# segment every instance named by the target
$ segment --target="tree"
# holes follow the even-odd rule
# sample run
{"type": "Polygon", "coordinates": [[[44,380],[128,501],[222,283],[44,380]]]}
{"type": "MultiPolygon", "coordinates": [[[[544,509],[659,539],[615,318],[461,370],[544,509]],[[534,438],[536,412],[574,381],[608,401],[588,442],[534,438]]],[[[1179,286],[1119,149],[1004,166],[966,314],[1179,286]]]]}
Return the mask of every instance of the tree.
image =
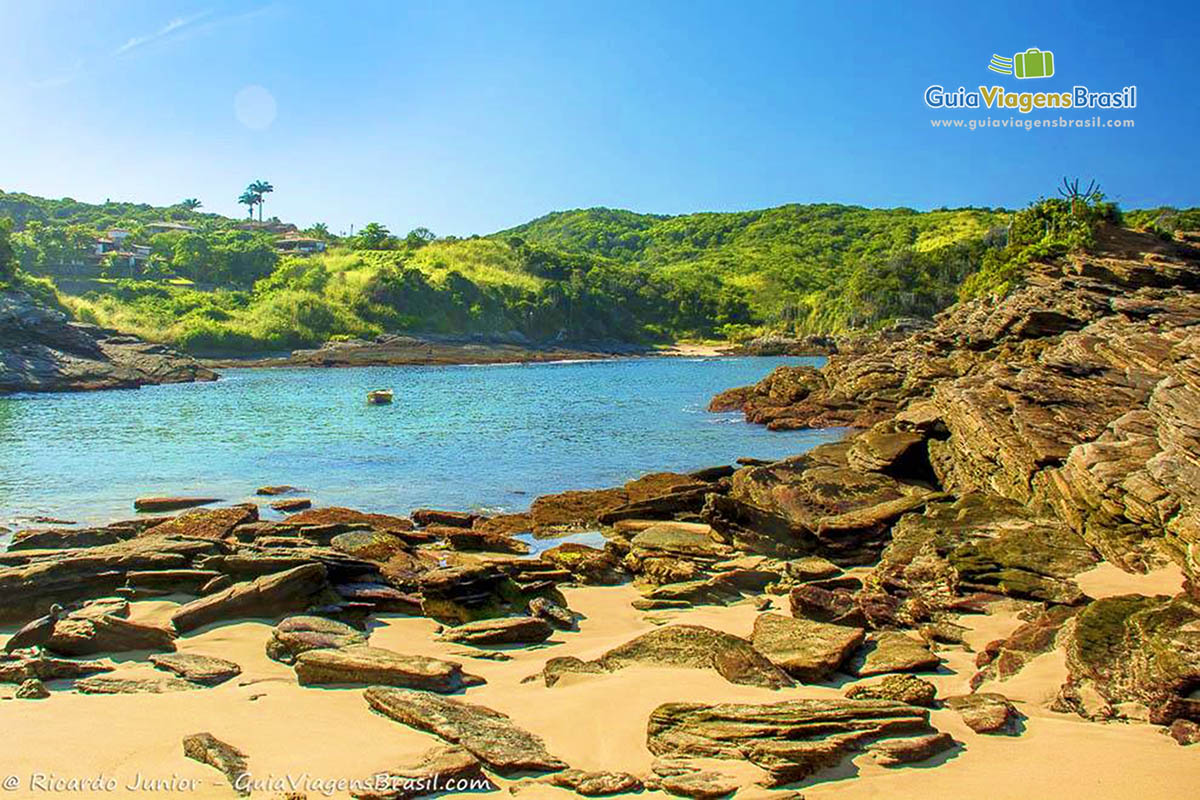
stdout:
{"type": "Polygon", "coordinates": [[[183,200],[180,204],[185,210],[193,212],[197,210],[202,206],[202,202],[195,198],[188,198],[183,200]]]}
{"type": "Polygon", "coordinates": [[[316,222],[303,232],[314,238],[325,240],[329,240],[331,237],[328,227],[324,222],[316,222]]]}
{"type": "Polygon", "coordinates": [[[248,207],[249,217],[252,221],[254,210],[254,206],[260,202],[261,198],[249,189],[248,189],[239,196],[238,203],[248,207]]]}
{"type": "Polygon", "coordinates": [[[381,224],[376,222],[370,222],[360,232],[357,238],[359,247],[366,249],[387,249],[391,235],[389,230],[381,224]]]}
{"type": "Polygon", "coordinates": [[[263,212],[264,198],[266,194],[273,192],[274,188],[268,181],[258,180],[249,185],[248,190],[256,195],[257,201],[259,208],[259,221],[262,222],[263,216],[263,212]]]}
{"type": "Polygon", "coordinates": [[[405,238],[406,245],[413,249],[417,249],[436,239],[435,233],[424,227],[418,227],[409,232],[405,238]]]}

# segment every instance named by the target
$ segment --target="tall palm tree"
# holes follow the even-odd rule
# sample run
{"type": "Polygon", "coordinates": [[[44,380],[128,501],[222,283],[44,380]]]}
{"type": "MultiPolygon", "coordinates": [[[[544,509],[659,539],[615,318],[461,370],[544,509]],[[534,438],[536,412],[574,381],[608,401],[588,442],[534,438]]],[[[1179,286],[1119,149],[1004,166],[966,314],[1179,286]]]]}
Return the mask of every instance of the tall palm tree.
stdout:
{"type": "Polygon", "coordinates": [[[179,203],[186,211],[195,211],[202,206],[202,202],[195,198],[188,198],[179,203]]]}
{"type": "Polygon", "coordinates": [[[274,187],[268,181],[259,180],[254,182],[248,187],[248,191],[255,193],[257,196],[257,203],[259,207],[259,221],[262,222],[263,216],[264,195],[273,192],[274,187]]]}
{"type": "Polygon", "coordinates": [[[249,213],[249,218],[253,221],[254,206],[261,202],[261,196],[248,189],[241,194],[238,200],[239,204],[247,205],[249,213]]]}

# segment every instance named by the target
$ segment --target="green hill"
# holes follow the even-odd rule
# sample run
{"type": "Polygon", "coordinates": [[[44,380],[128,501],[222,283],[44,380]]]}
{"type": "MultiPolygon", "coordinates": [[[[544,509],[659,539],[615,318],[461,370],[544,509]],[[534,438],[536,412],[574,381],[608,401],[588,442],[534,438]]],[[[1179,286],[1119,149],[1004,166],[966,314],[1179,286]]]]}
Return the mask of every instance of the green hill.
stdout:
{"type": "MultiPolygon", "coordinates": [[[[920,211],[823,204],[785,206],[755,211],[664,216],[601,208],[557,212],[490,236],[440,239],[419,228],[401,239],[377,224],[366,226],[357,237],[339,239],[319,225],[305,233],[325,241],[328,252],[306,256],[282,254],[272,226],[248,229],[246,222],[175,206],[166,208],[124,203],[88,204],[0,192],[0,216],[13,219],[12,252],[25,276],[49,275],[59,286],[60,300],[80,318],[202,353],[257,352],[315,345],[332,338],[406,331],[458,334],[520,332],[533,339],[657,341],[701,337],[740,338],[768,330],[805,334],[875,328],[902,317],[929,317],[963,294],[1005,289],[1021,272],[1023,260],[1010,258],[1009,233],[1017,219],[1022,247],[1054,238],[1043,212],[1022,216],[996,208],[920,211]],[[78,279],[57,274],[53,265],[70,261],[112,225],[125,229],[144,255],[145,266],[78,279]],[[184,221],[192,230],[160,230],[151,222],[184,221]]],[[[1195,211],[1155,210],[1128,214],[1143,225],[1191,225],[1195,211]]]]}

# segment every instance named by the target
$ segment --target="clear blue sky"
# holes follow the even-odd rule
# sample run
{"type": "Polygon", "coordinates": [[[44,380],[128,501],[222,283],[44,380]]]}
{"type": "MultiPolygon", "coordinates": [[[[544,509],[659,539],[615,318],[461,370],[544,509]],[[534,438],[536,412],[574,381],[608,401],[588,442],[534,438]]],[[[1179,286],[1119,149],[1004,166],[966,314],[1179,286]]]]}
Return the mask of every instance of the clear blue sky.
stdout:
{"type": "Polygon", "coordinates": [[[1200,160],[1197,156],[1200,6],[1194,2],[879,3],[625,2],[384,2],[372,4],[239,0],[56,2],[0,1],[6,36],[0,51],[0,188],[91,201],[109,198],[166,204],[195,195],[210,210],[239,215],[236,196],[255,177],[275,183],[266,211],[302,225],[323,219],[336,231],[378,220],[400,233],[422,224],[441,234],[488,233],[558,209],[603,205],[659,213],[758,208],[790,202],[834,201],[872,206],[1019,205],[1052,188],[1063,174],[1097,177],[1124,206],[1200,204],[1200,160]],[[930,83],[1034,89],[1139,87],[1135,130],[933,130],[930,118],[974,113],[939,114],[925,107],[921,94],[930,83]],[[1054,51],[1059,75],[1039,82],[1001,78],[985,70],[991,54],[1011,55],[1032,45],[1054,51]]]}

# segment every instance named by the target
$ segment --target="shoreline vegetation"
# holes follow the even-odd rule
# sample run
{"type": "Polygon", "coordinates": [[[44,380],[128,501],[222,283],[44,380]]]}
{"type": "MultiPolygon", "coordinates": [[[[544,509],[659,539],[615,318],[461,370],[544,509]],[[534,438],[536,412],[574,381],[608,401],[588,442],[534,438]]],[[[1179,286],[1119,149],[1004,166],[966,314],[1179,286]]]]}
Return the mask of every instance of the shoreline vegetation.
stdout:
{"type": "MultiPolygon", "coordinates": [[[[341,791],[362,798],[407,796],[361,783],[381,771],[400,781],[454,775],[537,797],[646,790],[684,797],[864,797],[1035,796],[1051,785],[1062,798],[1190,797],[1200,776],[1194,749],[1200,738],[1200,487],[1194,479],[1200,383],[1200,253],[1190,238],[1118,227],[1115,210],[1091,196],[1043,202],[1015,220],[1008,245],[972,285],[979,291],[908,335],[831,357],[824,368],[780,367],[757,384],[718,394],[711,405],[776,429],[849,426],[847,438],[776,462],[745,461],[684,474],[652,473],[611,488],[540,496],[526,512],[488,516],[461,510],[418,509],[403,517],[334,507],[302,508],[277,521],[261,520],[256,504],[205,508],[94,527],[22,531],[0,558],[1,691],[23,699],[3,705],[22,735],[7,751],[15,770],[36,770],[50,752],[78,752],[82,769],[106,775],[170,770],[220,797],[245,789],[247,777],[302,775],[347,783],[341,791]],[[565,542],[530,557],[523,533],[545,538],[582,530],[601,531],[603,548],[565,542]],[[119,736],[102,732],[120,714],[119,736]]],[[[295,489],[263,486],[264,503],[305,499],[295,489]]]]}

